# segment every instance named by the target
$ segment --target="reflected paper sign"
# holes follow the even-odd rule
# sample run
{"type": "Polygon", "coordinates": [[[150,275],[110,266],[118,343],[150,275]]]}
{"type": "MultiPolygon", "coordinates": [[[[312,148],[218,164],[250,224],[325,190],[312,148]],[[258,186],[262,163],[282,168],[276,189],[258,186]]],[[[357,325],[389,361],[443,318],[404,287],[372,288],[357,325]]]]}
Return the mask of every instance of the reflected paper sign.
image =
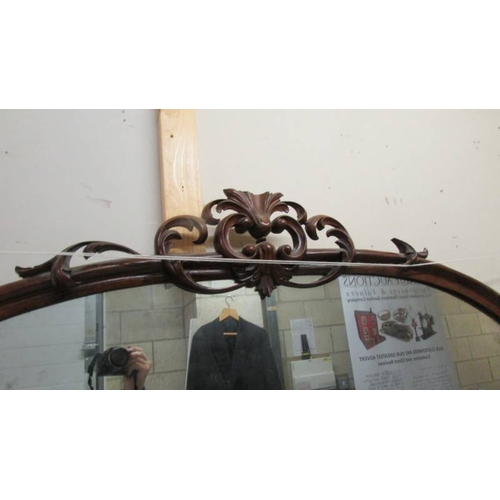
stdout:
{"type": "Polygon", "coordinates": [[[425,285],[394,278],[371,276],[344,276],[339,279],[345,320],[356,389],[458,389],[459,385],[455,367],[450,356],[445,333],[445,328],[438,310],[433,290],[425,285]]]}

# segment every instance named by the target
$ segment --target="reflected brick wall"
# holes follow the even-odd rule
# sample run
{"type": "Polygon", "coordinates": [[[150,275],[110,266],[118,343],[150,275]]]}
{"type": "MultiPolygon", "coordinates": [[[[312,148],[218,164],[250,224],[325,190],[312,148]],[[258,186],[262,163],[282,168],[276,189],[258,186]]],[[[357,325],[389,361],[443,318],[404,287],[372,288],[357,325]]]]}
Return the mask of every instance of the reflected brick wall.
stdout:
{"type": "MultiPolygon", "coordinates": [[[[237,309],[240,316],[253,323],[263,326],[262,312],[260,298],[253,290],[241,289],[228,294],[208,295],[201,295],[185,292],[173,286],[154,285],[106,293],[104,306],[105,310],[105,347],[134,345],[142,348],[153,364],[152,368],[146,382],[147,390],[164,389],[179,390],[185,387],[190,319],[196,318],[197,328],[218,317],[223,308],[227,307],[225,300],[228,295],[232,297],[231,307],[237,309]]],[[[122,377],[105,377],[105,389],[122,389],[122,377]]],[[[215,288],[222,288],[233,282],[204,283],[215,288]]]]}
{"type": "MultiPolygon", "coordinates": [[[[164,285],[155,285],[109,293],[105,294],[105,331],[106,347],[132,344],[141,347],[152,361],[153,366],[147,381],[147,389],[184,389],[185,383],[190,319],[197,318],[198,327],[214,319],[226,305],[225,300],[228,294],[212,295],[197,295],[164,285]]],[[[312,357],[332,356],[335,374],[347,374],[354,389],[354,382],[338,280],[323,287],[304,289],[281,287],[275,291],[280,342],[285,388],[291,390],[290,361],[301,359],[293,354],[290,320],[309,317],[313,319],[316,339],[317,354],[312,357]]],[[[441,313],[452,358],[456,366],[461,388],[470,389],[500,389],[500,326],[481,313],[461,301],[441,292],[436,292],[436,298],[441,313]]],[[[241,289],[230,293],[233,299],[230,306],[236,309],[242,317],[263,327],[261,300],[252,289],[241,289]]],[[[107,377],[106,389],[120,389],[122,385],[121,377],[107,377]]],[[[227,283],[212,283],[211,286],[222,287],[227,283]]]]}
{"type": "Polygon", "coordinates": [[[352,367],[350,356],[338,280],[321,287],[308,289],[280,287],[276,292],[277,311],[285,389],[293,389],[290,371],[290,362],[302,358],[294,356],[290,325],[290,319],[312,318],[314,327],[317,354],[313,355],[312,358],[328,356],[332,357],[334,371],[336,375],[348,374],[350,382],[350,387],[354,389],[354,383],[352,367]]]}
{"type": "MultiPolygon", "coordinates": [[[[189,319],[195,315],[195,295],[181,290],[173,286],[155,285],[105,293],[105,347],[134,345],[142,348],[153,364],[146,384],[148,390],[161,389],[184,389],[185,385],[187,354],[187,341],[189,330],[189,319]]],[[[105,389],[122,389],[122,377],[105,377],[105,389]]]]}
{"type": "Polygon", "coordinates": [[[468,389],[500,389],[500,326],[492,320],[472,307],[457,299],[444,293],[437,292],[436,297],[447,329],[446,334],[451,352],[452,358],[456,366],[461,388],[468,389]]]}

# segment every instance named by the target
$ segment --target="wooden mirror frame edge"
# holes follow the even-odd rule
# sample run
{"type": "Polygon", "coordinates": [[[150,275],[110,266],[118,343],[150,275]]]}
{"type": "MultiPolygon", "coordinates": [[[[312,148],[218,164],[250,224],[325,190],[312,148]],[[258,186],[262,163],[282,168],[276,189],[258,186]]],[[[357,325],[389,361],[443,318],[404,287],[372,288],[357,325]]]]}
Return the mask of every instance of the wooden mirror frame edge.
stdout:
{"type": "Polygon", "coordinates": [[[227,198],[211,202],[204,208],[201,218],[189,215],[174,217],[160,226],[155,237],[155,259],[143,258],[134,251],[124,246],[105,242],[85,242],[73,245],[51,260],[32,268],[15,268],[22,280],[0,286],[0,321],[30,311],[93,294],[154,284],[169,283],[189,292],[207,294],[223,293],[241,287],[253,288],[264,298],[279,286],[289,286],[302,288],[320,286],[345,275],[374,275],[406,280],[431,286],[464,301],[500,324],[500,295],[494,290],[478,280],[445,266],[427,261],[427,251],[417,252],[409,244],[397,239],[392,240],[398,249],[398,253],[356,249],[346,229],[332,217],[321,215],[308,218],[305,210],[298,203],[281,200],[281,193],[264,193],[257,195],[244,191],[225,189],[227,198]],[[80,250],[87,256],[112,250],[135,255],[134,258],[126,258],[74,267],[70,266],[72,254],[80,250]],[[198,254],[172,254],[176,243],[189,236],[200,246],[208,239],[208,226],[215,226],[213,241],[216,252],[206,252],[198,254]],[[308,239],[318,239],[318,233],[324,229],[328,237],[335,237],[337,249],[308,249],[308,239]],[[268,238],[272,234],[288,233],[293,243],[276,248],[268,238]],[[240,249],[234,249],[230,235],[236,233],[249,235],[251,242],[240,249]],[[234,285],[224,288],[205,287],[202,283],[231,280],[234,285]],[[309,276],[317,279],[309,284],[293,282],[294,276],[309,276]],[[220,214],[229,210],[230,214],[220,219],[214,217],[214,210],[220,214]],[[296,213],[295,217],[288,216],[291,208],[296,213]]]}

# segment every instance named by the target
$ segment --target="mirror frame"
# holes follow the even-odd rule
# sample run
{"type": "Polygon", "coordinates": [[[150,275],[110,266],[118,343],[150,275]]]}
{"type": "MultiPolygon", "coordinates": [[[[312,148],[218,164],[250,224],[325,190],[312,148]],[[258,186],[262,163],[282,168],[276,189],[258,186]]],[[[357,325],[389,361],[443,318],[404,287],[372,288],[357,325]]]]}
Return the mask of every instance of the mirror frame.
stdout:
{"type": "Polygon", "coordinates": [[[296,202],[281,200],[283,194],[266,192],[258,195],[233,189],[224,189],[226,198],[215,200],[205,206],[200,217],[191,215],[173,217],[162,224],[155,235],[155,257],[147,258],[127,247],[115,243],[86,241],[69,247],[45,263],[29,268],[16,267],[16,272],[22,279],[0,287],[0,320],[69,300],[105,292],[154,284],[173,284],[186,291],[204,294],[223,293],[244,287],[253,288],[264,298],[269,296],[277,286],[303,288],[316,287],[333,281],[342,275],[374,275],[406,280],[424,284],[448,293],[464,301],[500,323],[500,295],[493,289],[473,278],[450,268],[427,260],[428,251],[417,252],[411,245],[396,238],[392,240],[398,249],[397,253],[357,249],[345,227],[334,218],[324,215],[308,216],[304,208],[296,202]],[[71,268],[71,258],[80,251],[85,258],[107,251],[123,252],[130,257],[71,268]],[[212,238],[215,252],[176,253],[176,242],[190,241],[204,250],[204,244],[209,238],[209,226],[214,228],[212,238]],[[322,230],[328,238],[335,238],[336,248],[308,249],[308,239],[317,240],[322,230]],[[287,233],[293,244],[276,247],[268,238],[272,234],[287,233]],[[215,282],[230,279],[234,284],[224,288],[214,288],[204,282],[215,282]],[[236,233],[250,241],[240,248],[235,248],[233,241],[236,233]],[[292,280],[297,276],[309,276],[312,280],[309,284],[292,280]],[[214,212],[220,214],[229,211],[228,215],[216,219],[214,212]],[[288,215],[292,209],[296,216],[288,215]]]}

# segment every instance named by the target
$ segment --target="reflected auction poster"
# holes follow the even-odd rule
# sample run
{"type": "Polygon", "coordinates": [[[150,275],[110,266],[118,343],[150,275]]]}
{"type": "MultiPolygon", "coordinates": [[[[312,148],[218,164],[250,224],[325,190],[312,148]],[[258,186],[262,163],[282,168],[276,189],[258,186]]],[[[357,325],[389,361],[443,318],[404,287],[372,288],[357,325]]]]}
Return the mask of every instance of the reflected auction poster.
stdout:
{"type": "Polygon", "coordinates": [[[448,348],[444,325],[438,310],[437,303],[433,290],[428,286],[400,279],[384,277],[351,275],[339,278],[345,321],[356,389],[439,389],[459,389],[457,373],[448,348]]]}

